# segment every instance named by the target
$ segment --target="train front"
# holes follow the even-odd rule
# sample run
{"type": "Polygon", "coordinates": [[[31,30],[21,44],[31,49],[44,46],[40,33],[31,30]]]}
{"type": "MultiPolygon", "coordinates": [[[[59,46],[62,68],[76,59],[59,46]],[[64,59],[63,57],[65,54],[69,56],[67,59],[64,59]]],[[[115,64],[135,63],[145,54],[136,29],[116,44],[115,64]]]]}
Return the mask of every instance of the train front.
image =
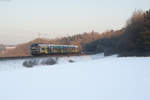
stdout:
{"type": "Polygon", "coordinates": [[[34,43],[34,45],[33,43],[30,47],[30,51],[31,55],[36,56],[40,55],[40,49],[39,44],[34,43]]]}

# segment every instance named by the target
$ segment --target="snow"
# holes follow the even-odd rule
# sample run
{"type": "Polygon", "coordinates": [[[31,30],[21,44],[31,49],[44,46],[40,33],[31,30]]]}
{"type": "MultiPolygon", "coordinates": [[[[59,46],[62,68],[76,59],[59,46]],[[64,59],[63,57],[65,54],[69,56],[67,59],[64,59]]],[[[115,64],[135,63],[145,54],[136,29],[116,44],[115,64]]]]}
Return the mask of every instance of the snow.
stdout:
{"type": "Polygon", "coordinates": [[[0,61],[0,67],[5,67],[16,66],[16,70],[5,70],[7,71],[1,70],[0,73],[0,96],[1,100],[150,100],[150,57],[126,57],[120,58],[115,55],[108,57],[104,57],[100,54],[101,55],[95,55],[79,57],[70,58],[77,61],[75,63],[71,63],[67,62],[67,57],[59,60],[59,63],[55,65],[44,66],[39,64],[38,67],[30,68],[23,68],[21,64],[24,60],[10,61],[0,61]]]}
{"type": "MultiPolygon", "coordinates": [[[[58,58],[57,64],[65,64],[69,63],[69,60],[71,60],[75,62],[80,62],[92,60],[97,59],[104,58],[104,54],[103,53],[101,54],[92,55],[80,56],[76,56],[66,57],[62,57],[58,58]]],[[[0,71],[10,71],[16,69],[14,70],[20,69],[24,69],[23,64],[24,61],[32,60],[30,59],[20,59],[18,60],[4,60],[0,61],[0,71]]],[[[42,58],[37,58],[37,60],[39,60],[39,65],[40,65],[40,62],[44,61],[48,59],[46,56],[46,58],[44,57],[40,57],[42,58]]],[[[41,67],[41,66],[35,66],[37,67],[41,67]]],[[[115,56],[117,56],[116,54],[115,56]]]]}

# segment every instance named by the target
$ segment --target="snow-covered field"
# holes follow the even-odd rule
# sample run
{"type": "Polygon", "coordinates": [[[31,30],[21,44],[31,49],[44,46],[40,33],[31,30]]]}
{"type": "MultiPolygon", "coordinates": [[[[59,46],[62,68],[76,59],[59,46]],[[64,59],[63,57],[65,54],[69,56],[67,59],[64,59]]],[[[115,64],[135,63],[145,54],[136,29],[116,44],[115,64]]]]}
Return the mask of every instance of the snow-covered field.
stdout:
{"type": "Polygon", "coordinates": [[[63,58],[59,59],[58,64],[54,65],[39,65],[32,68],[26,68],[22,66],[23,60],[16,60],[0,61],[0,100],[150,100],[150,57],[131,57],[121,58],[114,56],[109,57],[105,57],[101,54],[97,55],[79,57],[63,58]],[[70,63],[67,61],[71,59],[75,61],[74,63],[70,63]]]}
{"type": "MultiPolygon", "coordinates": [[[[21,59],[19,60],[4,60],[0,61],[0,72],[3,71],[11,71],[15,69],[16,70],[21,69],[25,69],[24,65],[23,67],[23,62],[26,61],[30,60],[29,61],[32,59],[21,59]]],[[[80,56],[66,57],[62,57],[58,58],[57,63],[57,64],[61,65],[59,64],[68,64],[69,62],[69,60],[71,60],[75,62],[83,62],[92,60],[104,58],[104,54],[102,54],[104,53],[100,54],[85,56],[80,56]]],[[[41,61],[45,61],[49,58],[45,57],[46,58],[40,57],[42,58],[38,58],[40,64],[41,61]]],[[[42,66],[43,68],[43,65],[37,64],[39,65],[35,66],[34,67],[38,68],[36,67],[40,67],[42,66]]],[[[116,54],[115,56],[117,56],[116,54]]]]}

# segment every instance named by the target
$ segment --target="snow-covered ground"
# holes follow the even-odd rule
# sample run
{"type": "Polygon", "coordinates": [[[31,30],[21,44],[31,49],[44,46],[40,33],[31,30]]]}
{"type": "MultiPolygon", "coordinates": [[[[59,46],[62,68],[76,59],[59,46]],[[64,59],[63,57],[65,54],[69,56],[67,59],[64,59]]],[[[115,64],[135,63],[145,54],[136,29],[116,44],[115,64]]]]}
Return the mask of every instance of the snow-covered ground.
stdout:
{"type": "Polygon", "coordinates": [[[80,57],[64,58],[60,59],[58,64],[46,66],[40,65],[36,67],[32,68],[25,68],[22,66],[23,60],[4,61],[0,61],[0,65],[1,69],[0,74],[0,100],[150,100],[150,57],[131,57],[121,58],[114,56],[109,57],[105,57],[100,54],[98,55],[86,56],[80,57]],[[69,63],[66,59],[71,59],[75,61],[74,63],[69,63]],[[9,69],[12,65],[13,69],[9,69]],[[18,70],[14,70],[15,67],[18,70]],[[6,69],[3,67],[7,67],[6,69]]]}
{"type": "MultiPolygon", "coordinates": [[[[98,59],[104,58],[104,54],[102,53],[103,54],[90,55],[82,56],[78,56],[64,57],[59,57],[57,61],[57,64],[65,64],[70,63],[69,60],[71,60],[75,62],[81,62],[93,60],[98,59]]],[[[24,65],[23,67],[23,62],[26,61],[30,60],[29,61],[32,59],[21,59],[19,60],[4,60],[0,61],[0,72],[3,71],[10,71],[15,69],[16,70],[21,69],[25,69],[24,65]]],[[[38,65],[34,66],[34,67],[38,68],[36,67],[41,67],[40,62],[45,61],[50,58],[44,57],[46,58],[42,57],[41,58],[37,58],[37,59],[39,63],[38,65]]],[[[117,56],[116,54],[115,56],[117,56]]],[[[42,66],[43,68],[43,65],[42,66]]]]}

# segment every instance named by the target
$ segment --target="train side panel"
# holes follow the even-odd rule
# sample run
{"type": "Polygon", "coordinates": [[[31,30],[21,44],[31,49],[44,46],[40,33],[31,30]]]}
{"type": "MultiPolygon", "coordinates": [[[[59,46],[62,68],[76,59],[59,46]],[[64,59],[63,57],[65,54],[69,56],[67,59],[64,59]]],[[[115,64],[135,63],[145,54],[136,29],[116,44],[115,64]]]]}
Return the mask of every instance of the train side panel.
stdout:
{"type": "Polygon", "coordinates": [[[75,54],[80,53],[80,50],[78,46],[68,45],[53,45],[43,44],[41,45],[37,44],[35,45],[31,45],[31,54],[34,55],[36,55],[36,54],[34,51],[38,51],[38,54],[37,55],[45,55],[58,54],[75,54]],[[34,52],[34,54],[32,53],[34,52]]]}

